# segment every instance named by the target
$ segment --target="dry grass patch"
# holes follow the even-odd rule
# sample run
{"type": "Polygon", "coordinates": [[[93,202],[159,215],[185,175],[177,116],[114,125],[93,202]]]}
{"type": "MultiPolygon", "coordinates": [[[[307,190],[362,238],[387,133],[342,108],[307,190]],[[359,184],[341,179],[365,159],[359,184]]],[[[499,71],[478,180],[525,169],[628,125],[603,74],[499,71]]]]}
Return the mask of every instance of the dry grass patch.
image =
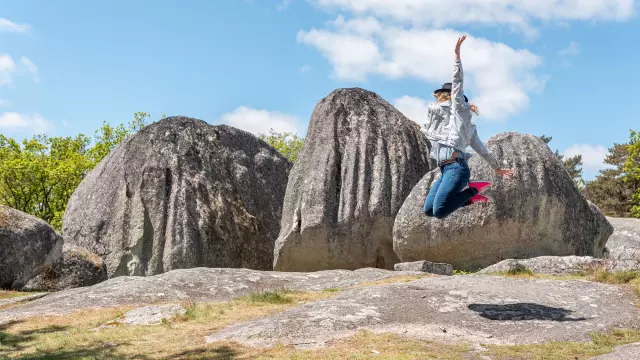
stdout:
{"type": "Polygon", "coordinates": [[[334,294],[327,292],[263,292],[224,303],[187,303],[183,304],[188,313],[154,326],[133,326],[121,325],[115,320],[134,307],[83,310],[66,316],[29,318],[0,326],[0,358],[41,359],[164,359],[182,358],[193,351],[194,358],[234,359],[219,352],[216,357],[206,356],[199,357],[203,348],[207,348],[204,343],[205,337],[229,325],[280,312],[299,303],[331,297],[334,294]],[[111,327],[98,328],[107,323],[111,323],[111,327]]]}
{"type": "Polygon", "coordinates": [[[0,300],[8,299],[18,297],[29,295],[34,294],[32,293],[26,292],[22,292],[10,290],[0,290],[0,300]]]}
{"type": "Polygon", "coordinates": [[[628,329],[614,329],[604,332],[591,334],[592,341],[587,343],[569,342],[550,342],[542,344],[509,346],[495,346],[493,345],[487,346],[490,350],[485,354],[497,360],[510,360],[514,359],[523,360],[578,360],[589,359],[596,356],[613,352],[616,346],[639,342],[640,340],[640,331],[628,329]]]}

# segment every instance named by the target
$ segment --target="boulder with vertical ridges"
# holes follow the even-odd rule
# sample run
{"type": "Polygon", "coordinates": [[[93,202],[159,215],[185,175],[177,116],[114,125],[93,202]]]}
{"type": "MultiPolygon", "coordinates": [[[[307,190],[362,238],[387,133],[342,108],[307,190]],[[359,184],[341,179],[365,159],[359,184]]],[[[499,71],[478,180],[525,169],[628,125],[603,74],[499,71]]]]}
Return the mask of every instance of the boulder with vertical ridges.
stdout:
{"type": "Polygon", "coordinates": [[[282,271],[310,271],[332,269],[354,269],[368,267],[392,269],[397,260],[392,248],[392,229],[395,215],[413,187],[429,169],[428,144],[418,125],[405,117],[395,108],[376,94],[359,88],[337,89],[318,103],[313,112],[303,148],[291,172],[284,203],[280,234],[275,246],[274,269],[282,271]]]}

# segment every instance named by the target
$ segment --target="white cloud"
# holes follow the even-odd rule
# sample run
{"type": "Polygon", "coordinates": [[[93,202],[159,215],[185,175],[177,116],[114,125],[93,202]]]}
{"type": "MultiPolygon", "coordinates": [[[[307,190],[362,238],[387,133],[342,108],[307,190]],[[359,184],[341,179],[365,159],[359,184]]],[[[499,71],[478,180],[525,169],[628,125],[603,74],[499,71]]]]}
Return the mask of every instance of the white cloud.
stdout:
{"type": "Polygon", "coordinates": [[[560,56],[575,56],[579,54],[580,54],[580,46],[578,42],[572,41],[567,47],[559,51],[558,54],[560,56]]]}
{"type": "Polygon", "coordinates": [[[16,65],[11,56],[4,54],[0,54],[0,86],[3,86],[12,84],[12,74],[16,69],[16,65]]]}
{"type": "Polygon", "coordinates": [[[3,107],[10,107],[12,106],[12,102],[8,100],[2,99],[0,99],[0,108],[3,107]]]}
{"type": "Polygon", "coordinates": [[[421,98],[408,96],[403,96],[403,97],[393,100],[392,103],[396,108],[408,118],[421,125],[425,122],[428,110],[429,102],[421,98]]]}
{"type": "Polygon", "coordinates": [[[567,47],[562,49],[558,52],[558,56],[560,59],[560,65],[564,67],[570,67],[572,64],[569,58],[579,55],[581,51],[579,43],[572,41],[567,47]]]}
{"type": "Polygon", "coordinates": [[[39,114],[38,113],[28,114],[21,114],[14,112],[6,112],[4,113],[0,113],[0,131],[7,132],[14,132],[31,133],[35,134],[40,133],[46,133],[54,129],[53,124],[39,114]]]}
{"type": "Polygon", "coordinates": [[[312,69],[311,65],[305,64],[307,65],[304,65],[299,68],[299,72],[301,73],[305,73],[310,71],[312,69]]]}
{"type": "Polygon", "coordinates": [[[41,81],[40,80],[38,74],[38,69],[36,65],[29,59],[23,56],[20,61],[27,69],[33,76],[33,81],[37,83],[41,81]]]}
{"type": "MultiPolygon", "coordinates": [[[[392,79],[409,78],[418,78],[435,86],[451,81],[453,60],[453,50],[456,40],[462,33],[452,30],[406,28],[401,26],[387,25],[372,17],[345,20],[341,15],[327,28],[298,32],[298,41],[317,48],[333,67],[335,77],[344,80],[364,81],[369,75],[382,75],[392,79]]],[[[469,36],[463,50],[463,62],[465,73],[465,93],[481,108],[483,117],[494,120],[503,120],[527,107],[530,93],[541,91],[546,81],[546,76],[535,72],[543,61],[540,57],[527,50],[516,50],[504,44],[469,36]]]]}
{"type": "Polygon", "coordinates": [[[284,10],[290,5],[291,1],[292,0],[280,0],[280,1],[277,6],[277,9],[280,11],[284,10]]]}
{"type": "Polygon", "coordinates": [[[610,20],[620,21],[629,19],[633,14],[635,9],[635,0],[451,0],[447,1],[435,0],[310,0],[318,6],[327,9],[335,9],[350,12],[360,16],[370,15],[398,22],[435,27],[442,27],[450,25],[467,25],[471,24],[496,25],[505,25],[523,32],[528,35],[535,35],[536,31],[533,23],[536,21],[565,23],[569,21],[610,20]]]}
{"type": "Polygon", "coordinates": [[[301,134],[300,122],[298,118],[292,115],[278,112],[274,112],[266,110],[257,109],[241,106],[231,112],[222,115],[219,120],[220,123],[229,125],[252,133],[256,135],[263,133],[266,134],[272,129],[277,132],[289,132],[301,134]]]}
{"type": "Polygon", "coordinates": [[[577,155],[582,155],[583,169],[586,175],[593,175],[604,168],[609,167],[603,162],[608,153],[608,149],[601,145],[579,144],[575,144],[566,149],[562,154],[566,157],[571,157],[577,155]]]}
{"type": "Polygon", "coordinates": [[[31,28],[31,26],[27,24],[18,24],[8,20],[8,19],[4,18],[0,18],[0,32],[4,31],[5,32],[15,32],[19,33],[26,32],[31,28]]]}

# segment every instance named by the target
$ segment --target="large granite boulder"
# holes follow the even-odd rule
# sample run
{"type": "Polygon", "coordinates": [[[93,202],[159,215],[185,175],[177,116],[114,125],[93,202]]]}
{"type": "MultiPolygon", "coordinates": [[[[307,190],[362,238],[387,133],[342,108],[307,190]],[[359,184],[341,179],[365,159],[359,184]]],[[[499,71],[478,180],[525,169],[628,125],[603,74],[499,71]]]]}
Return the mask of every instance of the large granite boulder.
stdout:
{"type": "Polygon", "coordinates": [[[0,204],[0,289],[5,288],[18,289],[25,285],[28,281],[53,265],[61,256],[63,240],[46,222],[33,216],[0,204]]]}
{"type": "Polygon", "coordinates": [[[428,143],[419,130],[419,126],[405,117],[395,108],[376,94],[359,88],[337,89],[318,103],[312,115],[304,146],[290,174],[283,210],[280,233],[275,248],[274,269],[282,271],[312,271],[330,269],[354,269],[368,267],[392,269],[397,260],[392,248],[392,229],[395,215],[412,188],[429,169],[428,143]]]}
{"type": "Polygon", "coordinates": [[[607,257],[614,266],[612,266],[613,270],[623,271],[624,270],[640,270],[640,219],[626,218],[607,218],[609,222],[613,225],[614,230],[607,242],[607,257]]]}
{"type": "Polygon", "coordinates": [[[494,200],[486,204],[479,204],[462,208],[443,220],[427,217],[423,212],[423,203],[430,186],[441,173],[437,169],[427,174],[412,191],[399,212],[394,227],[394,250],[403,262],[425,260],[452,264],[457,269],[474,270],[492,265],[504,259],[529,258],[548,255],[561,256],[571,255],[588,256],[601,256],[612,229],[604,217],[598,214],[582,195],[559,160],[544,142],[535,136],[513,133],[503,133],[493,137],[486,143],[489,149],[505,167],[515,169],[516,173],[512,178],[500,178],[479,155],[469,159],[472,179],[485,179],[493,181],[494,185],[485,192],[494,200]]]}
{"type": "Polygon", "coordinates": [[[87,250],[76,246],[65,244],[62,251],[62,256],[53,266],[29,281],[22,289],[22,291],[58,291],[80,287],[90,286],[101,282],[107,280],[106,266],[101,258],[87,250]]]}
{"type": "Polygon", "coordinates": [[[63,233],[67,242],[88,249],[104,259],[109,277],[125,275],[152,275],[174,269],[197,267],[243,267],[255,269],[268,269],[272,267],[274,242],[278,235],[280,218],[290,162],[265,142],[247,132],[227,126],[212,126],[200,120],[183,117],[171,117],[150,125],[118,146],[86,177],[71,197],[63,221],[63,233]]]}

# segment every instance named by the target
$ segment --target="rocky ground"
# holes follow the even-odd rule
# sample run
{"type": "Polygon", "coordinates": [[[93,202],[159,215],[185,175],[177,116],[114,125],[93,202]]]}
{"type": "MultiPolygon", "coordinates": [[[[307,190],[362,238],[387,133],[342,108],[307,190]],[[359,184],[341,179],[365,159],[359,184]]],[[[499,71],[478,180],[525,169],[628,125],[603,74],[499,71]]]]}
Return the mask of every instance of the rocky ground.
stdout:
{"type": "MultiPolygon", "coordinates": [[[[640,342],[640,312],[637,295],[632,286],[600,283],[588,280],[530,276],[522,277],[482,275],[435,276],[417,272],[404,272],[370,269],[308,273],[265,272],[242,269],[215,269],[197,268],[173,271],[152,277],[118,277],[90,287],[68,290],[21,302],[14,302],[0,312],[0,340],[22,333],[43,334],[38,347],[46,348],[56,333],[56,329],[67,334],[64,347],[50,349],[46,356],[70,358],[69,348],[98,346],[101,350],[90,354],[72,353],[83,358],[164,358],[165,353],[150,354],[145,349],[153,340],[141,333],[153,333],[155,338],[187,333],[188,345],[171,338],[175,348],[192,346],[194,351],[179,357],[174,353],[169,358],[251,359],[256,358],[342,358],[338,350],[347,346],[353,351],[364,351],[364,358],[391,358],[399,354],[408,359],[427,357],[423,346],[416,348],[416,344],[439,344],[436,358],[469,359],[537,359],[539,351],[559,354],[553,359],[589,359],[602,354],[601,359],[629,359],[640,355],[637,344],[617,348],[613,345],[640,342]],[[272,294],[276,299],[258,297],[257,302],[274,303],[270,305],[238,305],[238,298],[254,299],[255,294],[272,294]],[[594,334],[607,334],[612,331],[616,334],[606,342],[595,342],[594,334]],[[135,336],[136,348],[129,343],[115,341],[120,336],[135,336]],[[508,357],[515,351],[524,351],[520,357],[508,357]],[[82,317],[93,319],[90,323],[78,323],[82,317]],[[220,304],[199,308],[196,304],[212,303],[220,304]],[[279,302],[289,296],[299,300],[279,302]],[[142,307],[151,304],[164,304],[159,307],[142,307]],[[103,349],[105,341],[110,344],[109,351],[103,349]],[[122,309],[134,311],[122,315],[122,309]],[[111,342],[99,337],[108,335],[111,342]],[[130,325],[126,324],[162,324],[158,325],[130,325]],[[106,314],[98,319],[94,314],[106,314]]],[[[39,352],[26,341],[20,348],[0,345],[0,357],[17,358],[39,352]]]]}

